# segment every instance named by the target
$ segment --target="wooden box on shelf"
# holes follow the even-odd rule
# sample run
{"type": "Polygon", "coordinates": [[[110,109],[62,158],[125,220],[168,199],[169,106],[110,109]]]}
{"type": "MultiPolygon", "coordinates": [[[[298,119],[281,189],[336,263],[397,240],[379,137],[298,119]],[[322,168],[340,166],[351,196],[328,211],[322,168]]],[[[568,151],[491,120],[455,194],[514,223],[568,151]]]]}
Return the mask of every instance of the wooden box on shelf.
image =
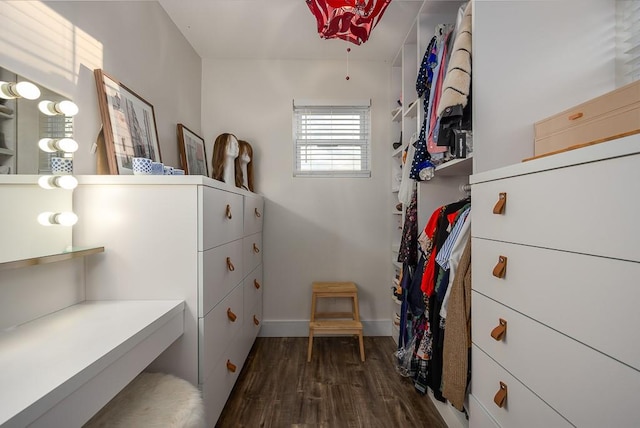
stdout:
{"type": "Polygon", "coordinates": [[[640,81],[636,81],[559,113],[534,124],[535,136],[534,156],[539,157],[598,143],[640,132],[640,81]]]}

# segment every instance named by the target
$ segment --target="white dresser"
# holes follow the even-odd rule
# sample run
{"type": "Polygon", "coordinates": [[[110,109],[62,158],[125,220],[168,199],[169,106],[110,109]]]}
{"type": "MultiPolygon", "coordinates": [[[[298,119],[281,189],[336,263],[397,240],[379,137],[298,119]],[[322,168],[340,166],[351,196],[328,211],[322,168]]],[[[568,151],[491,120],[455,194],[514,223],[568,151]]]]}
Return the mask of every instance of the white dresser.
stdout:
{"type": "Polygon", "coordinates": [[[471,176],[473,208],[472,231],[472,376],[470,406],[470,427],[640,427],[637,405],[640,394],[640,343],[638,339],[640,288],[640,223],[637,219],[640,172],[640,134],[471,176]],[[502,192],[507,196],[502,213],[493,213],[502,192]],[[501,397],[500,390],[507,393],[501,407],[496,403],[501,397]],[[500,336],[500,325],[506,323],[506,331],[500,336]]]}
{"type": "Polygon", "coordinates": [[[99,242],[107,248],[104,253],[87,261],[86,284],[86,299],[178,299],[186,301],[184,334],[151,365],[152,370],[172,373],[200,387],[203,392],[208,426],[214,426],[243,365],[260,327],[262,312],[262,237],[263,197],[202,176],[83,176],[74,194],[74,207],[80,219],[74,230],[74,244],[99,242]]]}

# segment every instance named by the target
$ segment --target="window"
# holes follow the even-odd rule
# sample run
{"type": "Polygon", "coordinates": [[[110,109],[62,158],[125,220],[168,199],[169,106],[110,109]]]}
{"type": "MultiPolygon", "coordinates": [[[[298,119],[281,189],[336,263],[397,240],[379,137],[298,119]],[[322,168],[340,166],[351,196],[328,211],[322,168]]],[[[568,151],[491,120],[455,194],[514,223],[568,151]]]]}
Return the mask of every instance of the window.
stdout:
{"type": "Polygon", "coordinates": [[[335,177],[370,177],[370,102],[347,106],[333,105],[308,105],[312,103],[298,103],[294,101],[294,122],[293,127],[295,151],[295,163],[294,176],[335,177]]]}
{"type": "Polygon", "coordinates": [[[616,21],[617,45],[617,86],[621,86],[636,80],[640,80],[640,24],[640,2],[633,0],[617,0],[616,5],[617,23],[616,21]]]}

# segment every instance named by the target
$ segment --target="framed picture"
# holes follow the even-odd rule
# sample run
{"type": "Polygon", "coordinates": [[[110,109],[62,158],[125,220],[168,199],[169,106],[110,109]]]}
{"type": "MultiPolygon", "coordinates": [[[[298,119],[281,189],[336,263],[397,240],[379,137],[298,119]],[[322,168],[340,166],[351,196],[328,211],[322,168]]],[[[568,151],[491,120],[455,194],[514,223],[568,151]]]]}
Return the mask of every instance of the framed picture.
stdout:
{"type": "Polygon", "coordinates": [[[156,162],[161,162],[161,156],[153,106],[127,87],[100,69],[95,69],[94,73],[97,89],[109,170],[110,174],[133,174],[132,157],[144,157],[156,162]]]}
{"type": "Polygon", "coordinates": [[[182,167],[187,175],[203,175],[208,177],[208,167],[204,139],[197,135],[182,124],[177,124],[178,143],[180,152],[182,167]]]}

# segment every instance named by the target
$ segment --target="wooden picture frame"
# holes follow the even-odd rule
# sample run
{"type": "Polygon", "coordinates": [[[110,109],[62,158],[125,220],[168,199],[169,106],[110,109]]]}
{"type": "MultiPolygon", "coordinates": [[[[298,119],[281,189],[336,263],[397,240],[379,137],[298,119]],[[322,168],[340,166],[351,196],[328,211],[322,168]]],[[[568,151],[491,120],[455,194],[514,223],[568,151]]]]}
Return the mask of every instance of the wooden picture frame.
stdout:
{"type": "Polygon", "coordinates": [[[182,124],[177,124],[177,130],[178,142],[182,167],[186,174],[191,175],[200,175],[209,176],[207,159],[204,139],[182,124]]]}
{"type": "Polygon", "coordinates": [[[94,73],[98,94],[98,99],[102,121],[109,170],[110,174],[133,174],[132,157],[144,157],[156,162],[161,162],[161,157],[154,110],[153,106],[133,91],[100,69],[95,69],[94,73]]]}

